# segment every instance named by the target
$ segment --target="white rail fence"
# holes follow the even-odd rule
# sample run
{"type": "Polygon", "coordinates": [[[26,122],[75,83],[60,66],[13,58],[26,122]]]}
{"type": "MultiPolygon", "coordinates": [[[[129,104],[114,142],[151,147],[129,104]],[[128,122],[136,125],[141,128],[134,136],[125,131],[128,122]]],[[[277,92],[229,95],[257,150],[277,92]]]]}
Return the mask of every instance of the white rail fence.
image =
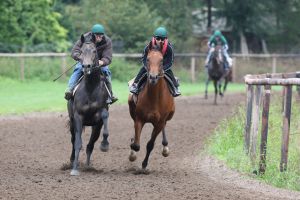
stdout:
{"type": "MultiPolygon", "coordinates": [[[[238,60],[261,59],[266,59],[271,60],[271,70],[268,71],[271,73],[277,73],[278,63],[278,59],[299,59],[299,65],[300,63],[300,54],[249,54],[245,55],[241,54],[230,54],[233,59],[233,82],[238,81],[236,77],[237,77],[237,72],[239,63],[237,63],[238,60]]],[[[0,53],[0,57],[10,57],[19,59],[20,63],[20,77],[23,81],[25,74],[24,76],[25,62],[25,58],[44,57],[61,57],[61,70],[63,73],[66,69],[66,59],[71,55],[68,53],[0,53]]],[[[179,53],[175,54],[175,58],[186,58],[190,59],[190,64],[189,68],[190,74],[190,78],[192,82],[196,82],[196,75],[198,66],[203,67],[206,54],[202,53],[179,53]],[[197,63],[197,59],[201,59],[202,63],[197,63]]],[[[142,54],[135,53],[131,54],[113,54],[113,57],[122,58],[141,58],[142,54]]]]}

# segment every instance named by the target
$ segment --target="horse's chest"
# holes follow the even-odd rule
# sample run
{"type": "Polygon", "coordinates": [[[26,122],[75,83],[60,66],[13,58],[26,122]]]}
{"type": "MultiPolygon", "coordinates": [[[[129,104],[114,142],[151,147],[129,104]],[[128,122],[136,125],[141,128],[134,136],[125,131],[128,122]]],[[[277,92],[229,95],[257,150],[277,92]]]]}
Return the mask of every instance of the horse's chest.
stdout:
{"type": "Polygon", "coordinates": [[[97,102],[87,101],[84,103],[79,103],[79,105],[77,105],[78,111],[81,114],[90,113],[94,113],[100,110],[101,109],[101,105],[100,102],[97,102]]]}

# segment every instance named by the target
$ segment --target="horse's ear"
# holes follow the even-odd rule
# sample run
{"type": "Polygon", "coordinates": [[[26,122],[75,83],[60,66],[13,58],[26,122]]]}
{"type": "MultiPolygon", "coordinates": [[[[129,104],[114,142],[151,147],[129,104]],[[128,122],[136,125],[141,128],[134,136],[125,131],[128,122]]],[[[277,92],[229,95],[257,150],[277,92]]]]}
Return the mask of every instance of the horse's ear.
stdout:
{"type": "Polygon", "coordinates": [[[153,36],[152,39],[148,46],[149,50],[151,50],[155,45],[155,40],[153,36]]]}
{"type": "Polygon", "coordinates": [[[81,36],[81,43],[84,43],[85,42],[85,38],[83,34],[81,36]]]}
{"type": "Polygon", "coordinates": [[[92,34],[92,39],[91,40],[94,44],[96,42],[96,38],[94,34],[92,34]]]}

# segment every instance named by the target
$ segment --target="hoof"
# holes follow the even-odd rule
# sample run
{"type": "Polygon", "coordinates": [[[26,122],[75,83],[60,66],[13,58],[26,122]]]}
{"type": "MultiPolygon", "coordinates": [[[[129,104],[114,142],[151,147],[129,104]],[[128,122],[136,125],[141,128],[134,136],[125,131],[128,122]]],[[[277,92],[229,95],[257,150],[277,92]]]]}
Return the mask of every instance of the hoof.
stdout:
{"type": "Polygon", "coordinates": [[[109,149],[109,143],[108,142],[104,142],[102,141],[100,146],[100,150],[103,152],[107,152],[109,149]]]}
{"type": "Polygon", "coordinates": [[[80,175],[79,171],[77,170],[71,170],[70,176],[71,175],[72,176],[76,176],[80,175]]]}
{"type": "Polygon", "coordinates": [[[133,162],[134,161],[137,159],[136,152],[132,151],[131,150],[129,157],[129,161],[133,162]]]}
{"type": "Polygon", "coordinates": [[[164,146],[163,149],[162,154],[164,157],[168,157],[170,152],[168,147],[166,146],[164,146]]]}

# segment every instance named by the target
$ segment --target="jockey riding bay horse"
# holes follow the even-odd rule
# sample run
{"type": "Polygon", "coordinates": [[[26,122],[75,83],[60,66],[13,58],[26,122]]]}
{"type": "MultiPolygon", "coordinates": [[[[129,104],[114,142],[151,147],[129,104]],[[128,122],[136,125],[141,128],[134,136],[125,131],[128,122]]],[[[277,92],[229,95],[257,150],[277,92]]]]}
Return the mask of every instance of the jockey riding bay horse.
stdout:
{"type": "Polygon", "coordinates": [[[156,138],[162,130],[163,156],[167,157],[169,154],[168,143],[165,130],[166,124],[168,120],[171,120],[175,111],[174,99],[168,88],[167,82],[164,77],[163,64],[163,56],[162,51],[163,47],[159,45],[155,45],[153,41],[148,45],[149,51],[147,57],[147,81],[143,88],[140,92],[136,98],[136,102],[134,99],[134,95],[129,95],[128,101],[130,114],[134,122],[135,135],[131,142],[131,152],[129,158],[130,162],[136,160],[136,154],[140,149],[140,142],[141,132],[143,127],[145,123],[151,123],[154,127],[151,135],[151,139],[148,141],[146,149],[146,155],[142,164],[142,168],[145,172],[150,154],[153,149],[156,138]]]}
{"type": "Polygon", "coordinates": [[[210,57],[211,60],[208,65],[208,76],[206,81],[205,94],[205,99],[207,99],[207,90],[209,81],[212,80],[214,84],[215,92],[214,104],[217,105],[217,98],[218,92],[221,97],[223,97],[225,90],[230,79],[231,71],[231,70],[226,72],[224,68],[224,57],[222,53],[221,45],[217,45],[213,51],[211,58],[210,57]],[[224,78],[225,80],[224,86],[223,88],[223,93],[222,91],[222,82],[224,78]]]}
{"type": "Polygon", "coordinates": [[[82,44],[81,51],[81,61],[84,71],[84,78],[78,86],[73,98],[68,101],[68,110],[70,123],[70,127],[72,147],[72,152],[70,160],[73,165],[72,168],[71,175],[79,175],[78,166],[79,153],[82,146],[82,137],[81,139],[82,132],[85,126],[92,126],[92,131],[90,139],[86,149],[87,159],[85,164],[89,167],[91,155],[93,151],[95,142],[98,140],[102,126],[104,125],[103,138],[100,148],[104,152],[108,150],[109,144],[107,139],[109,134],[107,125],[108,121],[108,106],[105,100],[108,98],[108,94],[105,83],[105,77],[101,73],[101,69],[99,66],[95,43],[94,42],[95,38],[93,37],[91,41],[86,39],[82,34],[81,39],[82,44]]]}

